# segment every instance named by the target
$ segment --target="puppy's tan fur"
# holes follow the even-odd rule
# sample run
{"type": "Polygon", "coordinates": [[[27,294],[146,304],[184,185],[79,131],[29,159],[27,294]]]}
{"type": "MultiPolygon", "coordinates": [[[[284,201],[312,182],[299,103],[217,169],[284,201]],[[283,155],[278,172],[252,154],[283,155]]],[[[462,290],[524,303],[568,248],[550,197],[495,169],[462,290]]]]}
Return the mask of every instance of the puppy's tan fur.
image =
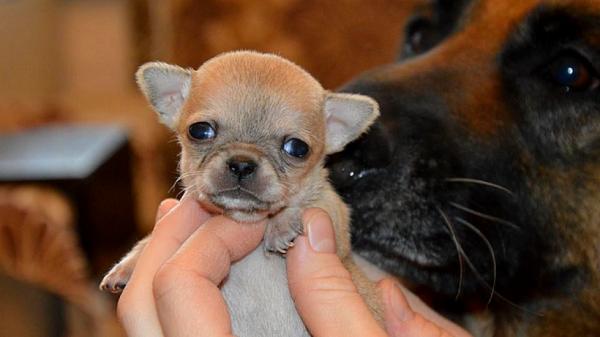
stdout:
{"type": "MultiPolygon", "coordinates": [[[[377,318],[382,317],[375,289],[355,265],[350,254],[349,209],[335,192],[327,179],[327,172],[323,165],[325,155],[337,152],[365,131],[378,115],[377,103],[368,97],[328,92],[309,74],[293,63],[274,55],[251,52],[232,52],[213,58],[194,71],[159,63],[146,64],[138,72],[138,83],[164,123],[175,131],[182,148],[180,167],[183,183],[187,191],[208,209],[216,213],[222,213],[240,222],[252,222],[268,219],[264,245],[267,250],[285,253],[295,237],[303,231],[301,216],[303,210],[310,207],[321,207],[331,216],[336,233],[337,253],[351,274],[356,285],[377,318]],[[232,158],[243,158],[258,165],[248,180],[232,176],[227,167],[232,158]],[[295,158],[282,151],[282,145],[289,137],[303,140],[311,148],[304,158],[295,158]],[[198,141],[189,135],[189,126],[199,122],[210,123],[217,135],[214,139],[198,141]]],[[[285,266],[281,264],[282,259],[268,258],[262,251],[253,253],[247,262],[239,261],[239,274],[234,267],[228,283],[224,287],[224,294],[232,310],[232,316],[247,314],[244,309],[247,303],[239,299],[240,291],[231,288],[261,283],[250,274],[252,268],[277,265],[273,270],[285,279],[285,266]],[[238,286],[234,278],[243,278],[246,284],[238,286]],[[245,269],[244,264],[254,266],[245,269]]],[[[114,292],[122,290],[147,239],[138,244],[125,258],[110,271],[101,284],[102,289],[114,292]]],[[[271,332],[247,326],[255,318],[233,317],[234,331],[246,335],[267,335],[271,332]]],[[[288,298],[281,306],[269,310],[288,310],[292,300],[288,298]]],[[[292,311],[287,314],[297,316],[292,304],[292,311]]],[[[307,331],[300,331],[297,335],[305,335],[307,331]]]]}

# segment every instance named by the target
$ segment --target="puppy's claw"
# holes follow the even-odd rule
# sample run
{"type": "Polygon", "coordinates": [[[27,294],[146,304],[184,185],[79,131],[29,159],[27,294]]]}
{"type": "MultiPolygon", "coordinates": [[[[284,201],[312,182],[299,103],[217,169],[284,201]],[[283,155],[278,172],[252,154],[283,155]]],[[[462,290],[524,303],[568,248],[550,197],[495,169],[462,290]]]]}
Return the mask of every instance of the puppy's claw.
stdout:
{"type": "Polygon", "coordinates": [[[105,282],[105,281],[102,282],[100,286],[100,290],[107,292],[109,292],[115,294],[121,293],[124,289],[126,285],[126,283],[110,283],[110,281],[105,282]]]}
{"type": "Polygon", "coordinates": [[[103,279],[100,284],[99,289],[103,291],[108,292],[115,294],[118,294],[122,292],[126,286],[131,274],[131,269],[125,264],[119,263],[109,271],[103,279]]]}
{"type": "MultiPolygon", "coordinates": [[[[293,240],[300,234],[303,232],[303,227],[300,221],[285,221],[281,222],[274,222],[269,224],[266,231],[264,241],[265,239],[265,250],[272,252],[277,252],[282,254],[286,254],[288,249],[294,246],[293,240]]],[[[283,218],[286,220],[287,216],[283,218]]]]}

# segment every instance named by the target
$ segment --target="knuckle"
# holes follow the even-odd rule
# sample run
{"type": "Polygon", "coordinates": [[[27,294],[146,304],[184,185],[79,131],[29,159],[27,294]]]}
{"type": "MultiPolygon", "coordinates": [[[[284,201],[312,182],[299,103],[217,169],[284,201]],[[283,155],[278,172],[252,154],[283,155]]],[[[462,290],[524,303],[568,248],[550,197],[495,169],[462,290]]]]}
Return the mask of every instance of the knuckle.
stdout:
{"type": "Polygon", "coordinates": [[[415,331],[419,331],[423,333],[423,335],[427,336],[436,337],[452,337],[448,332],[436,324],[419,314],[414,317],[413,322],[415,329],[415,331]]]}
{"type": "Polygon", "coordinates": [[[155,298],[160,298],[177,284],[180,283],[182,278],[184,274],[177,265],[169,262],[164,263],[156,273],[152,281],[152,287],[153,293],[155,298]]]}
{"type": "Polygon", "coordinates": [[[158,221],[156,221],[154,227],[153,232],[160,231],[164,230],[161,228],[165,228],[166,229],[172,226],[173,225],[169,223],[165,217],[160,218],[162,219],[158,219],[158,221]]]}
{"type": "Polygon", "coordinates": [[[294,285],[297,289],[297,296],[313,296],[319,298],[320,301],[336,301],[341,298],[358,294],[356,286],[353,282],[350,273],[342,266],[339,267],[325,268],[313,274],[309,277],[298,282],[299,284],[294,285]]]}
{"type": "Polygon", "coordinates": [[[161,202],[158,207],[158,211],[163,213],[164,214],[169,211],[179,203],[179,201],[175,199],[171,198],[167,198],[162,201],[161,202]]]}
{"type": "Polygon", "coordinates": [[[152,283],[152,290],[154,299],[158,302],[160,300],[166,295],[174,291],[183,291],[191,285],[196,284],[200,280],[205,278],[198,271],[189,268],[184,264],[178,263],[174,261],[168,261],[162,265],[154,276],[152,283]]]}

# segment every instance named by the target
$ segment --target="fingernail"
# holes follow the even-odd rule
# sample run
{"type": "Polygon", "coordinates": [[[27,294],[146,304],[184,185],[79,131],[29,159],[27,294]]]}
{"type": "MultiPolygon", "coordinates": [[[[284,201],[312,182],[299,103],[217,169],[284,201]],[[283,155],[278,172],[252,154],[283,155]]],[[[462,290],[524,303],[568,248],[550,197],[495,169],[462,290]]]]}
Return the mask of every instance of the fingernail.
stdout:
{"type": "Polygon", "coordinates": [[[409,304],[404,296],[402,291],[398,285],[394,283],[392,290],[390,292],[388,300],[393,314],[397,319],[403,322],[411,319],[414,317],[414,313],[410,307],[409,304]]]}
{"type": "Polygon", "coordinates": [[[156,216],[156,221],[160,220],[163,217],[172,209],[176,206],[178,205],[178,201],[174,199],[164,199],[159,205],[156,216]]]}
{"type": "Polygon", "coordinates": [[[307,232],[310,245],[314,251],[322,253],[335,253],[336,249],[335,244],[335,236],[331,220],[327,214],[322,211],[318,211],[308,222],[307,227],[307,232]]]}

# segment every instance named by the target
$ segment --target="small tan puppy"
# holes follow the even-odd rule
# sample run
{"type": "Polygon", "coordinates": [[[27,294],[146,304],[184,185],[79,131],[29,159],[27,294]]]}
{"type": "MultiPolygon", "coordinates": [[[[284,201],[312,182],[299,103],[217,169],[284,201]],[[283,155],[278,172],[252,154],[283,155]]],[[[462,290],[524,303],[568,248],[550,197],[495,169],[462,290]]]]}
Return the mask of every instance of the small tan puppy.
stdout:
{"type": "MultiPolygon", "coordinates": [[[[181,177],[187,193],[193,196],[210,211],[222,213],[239,222],[247,223],[268,220],[263,246],[232,266],[230,276],[221,288],[230,309],[234,334],[238,336],[309,336],[296,311],[287,286],[285,260],[264,251],[285,253],[297,235],[303,232],[301,218],[304,208],[319,207],[327,211],[332,218],[336,233],[337,253],[353,276],[354,282],[378,319],[381,315],[375,288],[355,266],[350,253],[349,210],[330,185],[324,165],[325,156],[342,150],[347,143],[355,139],[367,129],[379,114],[377,103],[369,97],[328,92],[308,73],[293,63],[275,55],[244,51],[223,54],[206,62],[196,71],[162,63],[147,63],[139,69],[136,80],[163,123],[175,131],[182,148],[180,167],[181,177]]],[[[101,283],[101,289],[119,293],[126,284],[145,240],[143,240],[118,264],[110,271],[101,283]]]]}

